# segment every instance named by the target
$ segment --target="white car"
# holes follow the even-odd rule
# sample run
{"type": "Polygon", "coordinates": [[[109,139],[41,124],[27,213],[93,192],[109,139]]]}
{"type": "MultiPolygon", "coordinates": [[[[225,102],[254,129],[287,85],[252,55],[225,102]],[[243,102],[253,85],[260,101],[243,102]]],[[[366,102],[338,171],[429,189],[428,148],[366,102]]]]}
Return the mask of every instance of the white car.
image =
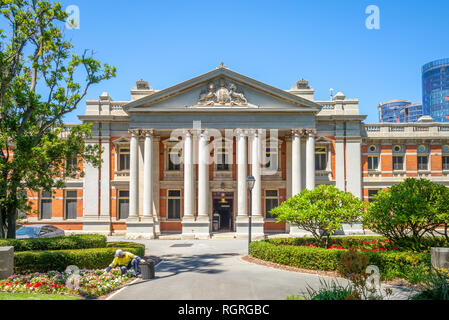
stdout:
{"type": "Polygon", "coordinates": [[[65,232],[61,229],[51,225],[29,225],[23,227],[16,231],[16,239],[22,239],[45,238],[49,238],[60,237],[65,236],[65,232]]]}

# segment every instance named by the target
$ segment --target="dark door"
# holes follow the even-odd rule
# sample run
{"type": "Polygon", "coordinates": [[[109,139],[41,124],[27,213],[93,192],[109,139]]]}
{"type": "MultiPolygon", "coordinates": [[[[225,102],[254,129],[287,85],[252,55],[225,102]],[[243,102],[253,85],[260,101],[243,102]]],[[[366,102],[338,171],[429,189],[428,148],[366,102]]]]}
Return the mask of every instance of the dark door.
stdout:
{"type": "Polygon", "coordinates": [[[214,215],[218,215],[220,218],[219,228],[213,227],[217,229],[212,230],[214,231],[223,232],[231,232],[233,229],[233,194],[228,194],[230,193],[225,194],[215,193],[213,199],[214,215]]]}

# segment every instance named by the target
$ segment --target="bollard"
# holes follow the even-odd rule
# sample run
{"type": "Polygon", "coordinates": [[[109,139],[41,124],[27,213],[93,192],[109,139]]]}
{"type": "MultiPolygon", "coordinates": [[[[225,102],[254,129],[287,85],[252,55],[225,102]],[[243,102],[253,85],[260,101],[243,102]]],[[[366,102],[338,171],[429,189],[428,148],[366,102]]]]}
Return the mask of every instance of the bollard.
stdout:
{"type": "Polygon", "coordinates": [[[147,280],[156,278],[155,277],[155,266],[153,261],[149,261],[149,262],[141,264],[140,267],[141,271],[142,279],[147,280]]]}
{"type": "Polygon", "coordinates": [[[442,268],[449,269],[449,248],[431,248],[431,262],[433,267],[436,268],[442,268]]]}
{"type": "Polygon", "coordinates": [[[14,271],[14,247],[0,247],[0,280],[2,279],[6,279],[12,275],[13,275],[14,271]]]}

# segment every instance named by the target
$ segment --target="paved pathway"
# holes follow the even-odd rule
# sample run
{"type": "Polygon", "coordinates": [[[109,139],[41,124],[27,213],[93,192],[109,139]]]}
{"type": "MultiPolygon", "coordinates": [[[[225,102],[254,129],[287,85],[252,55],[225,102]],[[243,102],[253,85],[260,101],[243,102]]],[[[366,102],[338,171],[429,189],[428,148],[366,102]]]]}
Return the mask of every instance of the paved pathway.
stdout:
{"type": "MultiPolygon", "coordinates": [[[[241,259],[247,252],[247,240],[220,240],[190,241],[165,240],[138,241],[146,245],[149,254],[159,256],[163,261],[156,266],[156,278],[148,281],[140,280],[130,285],[110,299],[117,300],[255,300],[285,300],[288,295],[304,295],[307,291],[306,287],[311,286],[316,289],[320,287],[320,280],[329,281],[333,278],[276,269],[250,263],[241,259]]],[[[339,283],[346,284],[346,280],[338,279],[339,283]]],[[[111,240],[116,241],[121,239],[113,238],[111,240]]]]}

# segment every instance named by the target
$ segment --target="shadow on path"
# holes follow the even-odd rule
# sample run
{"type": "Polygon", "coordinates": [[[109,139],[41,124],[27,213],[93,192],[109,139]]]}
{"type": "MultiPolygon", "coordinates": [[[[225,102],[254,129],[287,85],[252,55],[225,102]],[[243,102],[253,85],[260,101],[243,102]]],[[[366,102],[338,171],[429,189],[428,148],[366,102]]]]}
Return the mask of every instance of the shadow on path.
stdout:
{"type": "Polygon", "coordinates": [[[206,274],[218,274],[226,271],[226,268],[220,268],[221,264],[218,260],[223,258],[238,256],[240,255],[236,253],[224,253],[220,254],[203,254],[187,256],[179,256],[173,255],[161,256],[162,260],[156,267],[155,279],[152,280],[140,281],[134,284],[139,284],[143,282],[152,281],[179,275],[179,274],[188,272],[206,274]],[[162,273],[165,275],[158,276],[162,273]]]}

